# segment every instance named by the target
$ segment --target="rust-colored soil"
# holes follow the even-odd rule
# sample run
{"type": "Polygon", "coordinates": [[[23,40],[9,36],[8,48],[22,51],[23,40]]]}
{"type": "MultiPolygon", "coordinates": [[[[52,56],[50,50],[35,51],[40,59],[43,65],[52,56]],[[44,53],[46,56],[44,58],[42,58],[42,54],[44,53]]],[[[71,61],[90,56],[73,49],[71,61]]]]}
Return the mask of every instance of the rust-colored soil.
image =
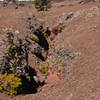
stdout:
{"type": "MultiPolygon", "coordinates": [[[[66,72],[67,74],[64,79],[60,81],[56,78],[57,82],[52,83],[48,84],[43,87],[43,92],[42,90],[36,94],[30,94],[22,96],[20,95],[13,98],[8,97],[4,94],[0,94],[0,100],[100,100],[100,4],[98,3],[93,2],[87,3],[83,5],[79,4],[78,3],[79,0],[68,0],[61,2],[57,3],[53,3],[52,6],[46,14],[45,16],[40,17],[41,20],[44,20],[52,23],[51,27],[55,23],[53,23],[58,16],[62,15],[62,13],[68,14],[68,13],[72,12],[77,14],[74,18],[68,21],[65,22],[66,26],[62,33],[57,36],[56,38],[58,42],[66,48],[67,48],[68,45],[71,45],[74,49],[76,51],[80,54],[79,55],[67,69],[66,72]]],[[[26,16],[32,13],[36,14],[39,18],[39,14],[34,7],[34,5],[31,6],[33,7],[24,6],[26,7],[18,7],[20,8],[16,9],[15,10],[13,6],[5,7],[0,7],[0,31],[5,28],[13,28],[18,30],[23,34],[27,32],[27,30],[25,26],[23,21],[26,16]]],[[[55,75],[50,77],[48,80],[53,77],[53,78],[57,77],[55,75]]],[[[0,34],[0,38],[2,38],[3,37],[1,33],[0,34]]]]}

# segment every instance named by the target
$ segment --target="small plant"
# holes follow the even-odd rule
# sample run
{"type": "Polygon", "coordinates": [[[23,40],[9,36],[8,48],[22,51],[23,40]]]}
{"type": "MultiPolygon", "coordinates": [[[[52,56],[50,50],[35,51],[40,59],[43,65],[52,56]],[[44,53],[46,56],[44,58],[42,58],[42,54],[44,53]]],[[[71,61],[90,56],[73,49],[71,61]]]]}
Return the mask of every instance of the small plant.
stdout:
{"type": "Polygon", "coordinates": [[[39,40],[37,36],[33,34],[28,34],[24,37],[27,39],[29,38],[30,39],[33,41],[35,41],[37,43],[39,40]]]}
{"type": "Polygon", "coordinates": [[[34,1],[35,5],[35,8],[39,11],[45,11],[49,8],[51,0],[36,0],[34,1]]]}
{"type": "Polygon", "coordinates": [[[21,79],[16,76],[13,74],[8,74],[8,76],[5,72],[5,74],[1,74],[0,72],[0,92],[6,91],[8,94],[9,95],[12,97],[16,94],[17,94],[17,89],[22,83],[21,84],[21,79]]]}
{"type": "Polygon", "coordinates": [[[42,75],[43,76],[47,76],[49,67],[49,65],[46,61],[46,63],[42,64],[42,67],[41,65],[38,67],[42,75]]]}

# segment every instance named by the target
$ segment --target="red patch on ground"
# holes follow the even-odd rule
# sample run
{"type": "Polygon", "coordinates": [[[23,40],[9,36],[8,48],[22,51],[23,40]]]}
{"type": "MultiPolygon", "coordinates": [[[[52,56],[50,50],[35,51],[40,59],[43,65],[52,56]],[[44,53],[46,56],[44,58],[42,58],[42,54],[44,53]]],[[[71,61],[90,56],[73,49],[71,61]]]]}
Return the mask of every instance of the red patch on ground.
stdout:
{"type": "Polygon", "coordinates": [[[48,73],[49,71],[49,76],[47,78],[45,82],[46,84],[53,83],[54,83],[61,80],[62,79],[58,76],[57,75],[55,70],[55,73],[52,69],[49,69],[48,73]]]}

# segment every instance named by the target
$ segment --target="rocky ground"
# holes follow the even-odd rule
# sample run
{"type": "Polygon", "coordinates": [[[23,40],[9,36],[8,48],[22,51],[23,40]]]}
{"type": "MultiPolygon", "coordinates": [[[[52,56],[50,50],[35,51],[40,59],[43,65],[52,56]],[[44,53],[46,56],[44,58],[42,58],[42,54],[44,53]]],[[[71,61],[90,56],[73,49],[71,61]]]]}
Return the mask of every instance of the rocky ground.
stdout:
{"type": "MultiPolygon", "coordinates": [[[[10,98],[4,94],[0,94],[0,100],[53,100],[99,100],[100,98],[100,45],[100,4],[95,2],[92,2],[80,3],[81,0],[67,0],[65,1],[52,3],[52,7],[50,8],[48,12],[44,12],[38,13],[34,7],[34,5],[26,5],[23,7],[19,7],[18,9],[14,9],[14,7],[10,5],[7,7],[0,7],[0,41],[4,38],[3,29],[8,28],[12,28],[18,30],[20,33],[20,37],[22,37],[30,31],[27,28],[27,23],[26,25],[25,21],[28,17],[33,15],[33,14],[42,22],[46,21],[46,25],[50,27],[51,29],[59,23],[63,23],[64,27],[63,31],[57,35],[55,39],[51,42],[50,43],[51,47],[49,51],[49,56],[46,62],[49,62],[49,68],[53,68],[53,72],[50,70],[48,77],[47,75],[46,84],[35,94],[20,95],[13,98],[10,98]],[[62,68],[63,64],[64,65],[63,69],[60,73],[60,78],[58,74],[57,76],[57,71],[62,68]]],[[[34,67],[33,60],[31,56],[30,61],[30,65],[34,67]]],[[[0,43],[0,48],[2,49],[1,45],[0,43]]]]}

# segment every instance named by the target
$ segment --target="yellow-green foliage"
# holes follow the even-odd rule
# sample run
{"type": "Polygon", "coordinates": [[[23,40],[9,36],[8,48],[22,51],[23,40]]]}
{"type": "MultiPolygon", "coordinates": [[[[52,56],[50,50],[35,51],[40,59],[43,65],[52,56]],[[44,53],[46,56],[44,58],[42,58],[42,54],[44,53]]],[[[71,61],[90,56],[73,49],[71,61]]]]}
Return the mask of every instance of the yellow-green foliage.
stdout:
{"type": "Polygon", "coordinates": [[[29,34],[24,37],[27,38],[28,38],[32,40],[33,41],[38,42],[39,41],[38,37],[33,34],[29,34]]]}
{"type": "Polygon", "coordinates": [[[44,37],[47,38],[50,36],[46,33],[44,33],[44,37]]]}
{"type": "Polygon", "coordinates": [[[0,72],[0,92],[6,91],[11,97],[15,95],[16,93],[17,95],[17,90],[16,90],[22,83],[21,84],[21,79],[16,76],[13,74],[7,74],[9,75],[5,74],[1,74],[0,72]]]}
{"type": "Polygon", "coordinates": [[[59,73],[64,70],[64,67],[60,67],[59,69],[58,67],[58,71],[59,73]]]}
{"type": "Polygon", "coordinates": [[[44,11],[48,9],[46,8],[49,8],[51,0],[34,0],[35,6],[35,8],[39,11],[44,11]]]}
{"type": "Polygon", "coordinates": [[[46,76],[48,72],[48,70],[49,64],[47,63],[45,63],[41,66],[40,64],[39,69],[40,71],[43,76],[46,76]]]}

